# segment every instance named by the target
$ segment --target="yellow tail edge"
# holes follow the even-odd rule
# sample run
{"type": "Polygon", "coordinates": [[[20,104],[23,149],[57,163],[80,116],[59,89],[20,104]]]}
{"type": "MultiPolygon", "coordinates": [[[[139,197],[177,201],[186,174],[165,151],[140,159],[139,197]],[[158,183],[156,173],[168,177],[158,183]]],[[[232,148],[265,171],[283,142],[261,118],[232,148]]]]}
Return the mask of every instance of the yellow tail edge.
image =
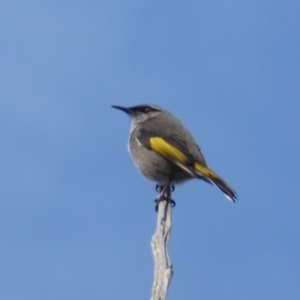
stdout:
{"type": "Polygon", "coordinates": [[[236,193],[223,179],[210,169],[208,167],[204,166],[199,163],[195,163],[194,168],[195,166],[196,173],[199,177],[217,186],[224,194],[227,199],[233,202],[235,202],[237,198],[237,194],[236,193]]]}

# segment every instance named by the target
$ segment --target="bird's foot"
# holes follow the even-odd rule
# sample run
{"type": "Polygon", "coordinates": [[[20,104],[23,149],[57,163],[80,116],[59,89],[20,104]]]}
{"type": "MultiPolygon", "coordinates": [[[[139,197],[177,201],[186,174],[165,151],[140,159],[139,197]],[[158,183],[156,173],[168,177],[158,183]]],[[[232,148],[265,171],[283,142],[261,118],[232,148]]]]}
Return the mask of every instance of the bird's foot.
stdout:
{"type": "MultiPolygon", "coordinates": [[[[157,184],[156,187],[156,192],[162,192],[165,188],[165,186],[162,186],[157,184]]],[[[175,191],[175,186],[174,185],[170,185],[171,192],[175,191]]]]}
{"type": "Polygon", "coordinates": [[[172,206],[170,207],[175,207],[176,203],[172,198],[171,200],[171,191],[172,193],[175,189],[175,186],[173,185],[168,185],[168,184],[164,186],[156,185],[156,190],[159,194],[156,200],[155,201],[156,204],[155,209],[157,213],[158,211],[159,203],[162,201],[168,201],[166,202],[172,206]]]}
{"type": "Polygon", "coordinates": [[[155,211],[158,212],[159,203],[163,201],[167,201],[168,204],[170,204],[172,208],[176,206],[176,204],[175,200],[165,197],[160,198],[155,200],[156,205],[155,206],[155,211]]]}

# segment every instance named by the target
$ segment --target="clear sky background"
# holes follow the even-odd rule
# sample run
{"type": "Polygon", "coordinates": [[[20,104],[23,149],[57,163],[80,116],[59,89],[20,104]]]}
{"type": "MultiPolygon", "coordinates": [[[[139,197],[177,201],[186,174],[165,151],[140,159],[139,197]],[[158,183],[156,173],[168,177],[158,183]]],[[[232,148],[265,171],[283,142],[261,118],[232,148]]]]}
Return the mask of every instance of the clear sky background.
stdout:
{"type": "Polygon", "coordinates": [[[215,188],[197,179],[177,188],[172,197],[178,202],[173,213],[173,226],[169,249],[175,272],[168,295],[169,300],[196,299],[298,299],[300,292],[300,185],[299,181],[300,125],[300,4],[299,0],[201,1],[16,1],[0,2],[0,84],[1,88],[0,207],[0,300],[149,299],[153,280],[153,263],[150,241],[156,226],[156,214],[154,210],[155,189],[153,184],[142,178],[134,166],[127,150],[129,119],[125,114],[109,107],[113,105],[129,106],[150,102],[166,109],[182,120],[200,145],[209,165],[237,190],[239,202],[233,205],[215,188]]]}

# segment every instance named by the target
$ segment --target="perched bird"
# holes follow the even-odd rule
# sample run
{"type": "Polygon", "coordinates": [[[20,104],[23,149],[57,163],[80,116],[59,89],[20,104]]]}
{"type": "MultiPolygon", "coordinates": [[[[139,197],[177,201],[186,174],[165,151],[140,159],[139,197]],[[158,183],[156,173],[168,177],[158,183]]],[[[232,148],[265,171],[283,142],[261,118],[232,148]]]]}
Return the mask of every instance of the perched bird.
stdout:
{"type": "Polygon", "coordinates": [[[147,179],[156,183],[157,187],[161,193],[157,201],[164,200],[169,200],[174,201],[170,199],[163,199],[163,195],[167,187],[173,186],[194,178],[198,178],[203,180],[218,187],[230,201],[236,202],[236,193],[223,179],[210,169],[208,168],[204,157],[200,149],[189,132],[179,120],[167,111],[155,105],[139,105],[131,107],[113,106],[112,107],[126,112],[131,118],[130,134],[129,138],[128,147],[134,162],[136,166],[147,179]]]}

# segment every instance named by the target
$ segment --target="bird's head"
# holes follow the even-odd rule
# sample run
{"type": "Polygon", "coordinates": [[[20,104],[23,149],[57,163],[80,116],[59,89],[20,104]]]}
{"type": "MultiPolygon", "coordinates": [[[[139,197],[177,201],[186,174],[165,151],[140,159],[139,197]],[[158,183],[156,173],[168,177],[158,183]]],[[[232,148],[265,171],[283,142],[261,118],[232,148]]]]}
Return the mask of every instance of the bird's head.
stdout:
{"type": "Polygon", "coordinates": [[[137,125],[149,119],[155,118],[157,116],[164,111],[163,109],[157,106],[153,105],[139,105],[131,107],[127,107],[117,106],[113,105],[112,107],[123,111],[127,113],[131,118],[132,123],[131,128],[133,129],[137,125]]]}

